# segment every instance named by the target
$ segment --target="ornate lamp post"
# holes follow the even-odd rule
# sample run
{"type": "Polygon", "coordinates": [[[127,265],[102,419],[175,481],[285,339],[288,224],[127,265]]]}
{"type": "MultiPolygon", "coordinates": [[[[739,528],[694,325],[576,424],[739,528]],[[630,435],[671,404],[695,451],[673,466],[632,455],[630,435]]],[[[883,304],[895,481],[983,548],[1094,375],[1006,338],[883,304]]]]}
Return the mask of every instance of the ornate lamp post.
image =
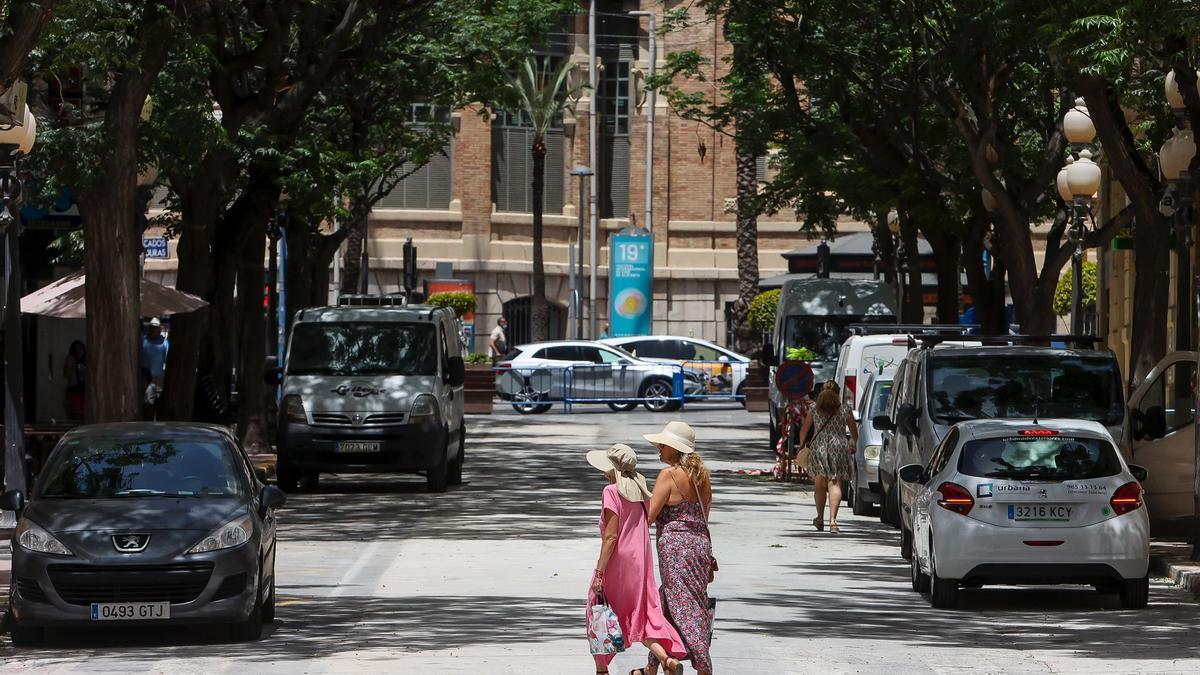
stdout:
{"type": "Polygon", "coordinates": [[[1083,99],[1077,98],[1075,107],[1067,111],[1063,120],[1064,133],[1075,150],[1075,161],[1067,164],[1057,178],[1056,183],[1061,196],[1065,199],[1069,194],[1073,220],[1069,239],[1074,248],[1072,255],[1072,287],[1071,332],[1074,336],[1084,334],[1082,299],[1083,240],[1085,232],[1085,214],[1090,211],[1092,199],[1099,189],[1101,180],[1101,169],[1092,159],[1092,152],[1085,147],[1095,139],[1096,131],[1083,99]]]}
{"type": "Polygon", "coordinates": [[[26,106],[21,126],[11,125],[0,130],[0,230],[5,234],[5,251],[4,386],[5,390],[4,419],[5,460],[4,489],[25,491],[25,454],[23,432],[24,421],[23,394],[24,389],[23,372],[24,363],[20,314],[21,285],[19,251],[20,207],[23,195],[23,186],[16,173],[18,159],[32,150],[36,137],[36,119],[26,106]]]}

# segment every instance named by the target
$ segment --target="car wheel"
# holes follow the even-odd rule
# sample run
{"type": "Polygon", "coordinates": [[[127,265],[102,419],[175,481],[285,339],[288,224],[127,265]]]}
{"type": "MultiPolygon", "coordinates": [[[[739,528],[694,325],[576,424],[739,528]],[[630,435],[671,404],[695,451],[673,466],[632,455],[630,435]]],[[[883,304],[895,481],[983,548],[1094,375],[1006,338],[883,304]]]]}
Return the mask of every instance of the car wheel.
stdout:
{"type": "Polygon", "coordinates": [[[461,485],[462,481],[462,474],[465,457],[465,426],[460,429],[459,450],[456,459],[450,463],[447,480],[448,485],[455,486],[461,485]]]}
{"type": "Polygon", "coordinates": [[[607,404],[614,412],[628,412],[638,408],[638,402],[620,403],[611,402],[607,404]]]}
{"type": "Polygon", "coordinates": [[[1146,607],[1148,603],[1148,595],[1149,591],[1148,576],[1136,579],[1128,579],[1121,582],[1119,591],[1119,595],[1122,607],[1126,609],[1141,609],[1146,607]]]}
{"type": "Polygon", "coordinates": [[[539,414],[549,410],[550,406],[540,403],[543,397],[541,393],[535,391],[530,387],[526,387],[512,395],[512,408],[521,414],[539,414]]]}
{"type": "Polygon", "coordinates": [[[288,462],[282,460],[278,460],[276,470],[276,482],[278,487],[286,493],[293,493],[297,492],[300,475],[296,468],[288,462]]]}
{"type": "Polygon", "coordinates": [[[908,560],[913,556],[913,536],[910,530],[902,525],[900,526],[901,533],[900,554],[903,559],[908,560]]]}
{"type": "Polygon", "coordinates": [[[261,638],[264,619],[263,614],[263,603],[255,603],[254,607],[246,620],[232,625],[231,632],[235,641],[255,641],[261,638]]]}
{"type": "Polygon", "coordinates": [[[932,607],[939,609],[949,609],[954,608],[957,602],[959,584],[957,580],[939,578],[937,572],[936,559],[932,540],[929,553],[930,571],[930,598],[932,607]]]}
{"type": "Polygon", "coordinates": [[[673,399],[674,391],[671,381],[661,378],[655,378],[643,385],[640,398],[644,399],[644,405],[647,410],[658,413],[678,410],[679,402],[673,399]]]}
{"type": "Polygon", "coordinates": [[[300,478],[298,483],[299,489],[312,492],[318,489],[320,481],[320,472],[311,472],[302,475],[300,478]]]}
{"type": "Polygon", "coordinates": [[[745,383],[743,382],[736,391],[736,395],[740,404],[743,408],[747,408],[747,404],[745,396],[745,383]]]}
{"type": "Polygon", "coordinates": [[[274,577],[272,577],[270,592],[262,604],[262,611],[261,613],[262,623],[267,624],[274,623],[276,616],[276,593],[274,577]]]}
{"type": "Polygon", "coordinates": [[[873,515],[874,511],[873,502],[870,497],[870,491],[865,489],[852,487],[851,493],[853,496],[852,511],[854,515],[865,516],[873,515]]]}
{"type": "Polygon", "coordinates": [[[427,471],[427,491],[435,493],[441,493],[446,491],[449,477],[448,460],[446,456],[449,446],[448,440],[446,440],[435,465],[427,471]]]}
{"type": "Polygon", "coordinates": [[[931,582],[930,576],[921,571],[918,556],[914,554],[910,557],[911,579],[912,588],[915,592],[922,593],[930,592],[931,582]]]}

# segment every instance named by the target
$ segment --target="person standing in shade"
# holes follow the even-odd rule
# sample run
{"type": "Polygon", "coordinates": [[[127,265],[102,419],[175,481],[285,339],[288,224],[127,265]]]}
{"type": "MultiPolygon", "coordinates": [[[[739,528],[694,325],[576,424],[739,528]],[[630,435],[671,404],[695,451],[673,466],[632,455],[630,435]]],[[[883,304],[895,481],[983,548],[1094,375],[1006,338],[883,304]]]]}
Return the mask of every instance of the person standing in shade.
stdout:
{"type": "MultiPolygon", "coordinates": [[[[616,615],[627,646],[640,642],[651,651],[650,659],[671,675],[683,675],[683,667],[679,660],[685,656],[686,648],[678,633],[665,617],[654,582],[653,559],[647,520],[647,503],[651,497],[645,478],[636,471],[637,456],[628,445],[616,444],[605,450],[587,452],[587,462],[605,474],[610,484],[603,489],[600,525],[601,549],[589,590],[588,607],[595,606],[602,595],[616,615]]],[[[607,674],[615,654],[594,655],[597,674],[607,674]]]]}
{"type": "Polygon", "coordinates": [[[605,323],[602,330],[601,334],[599,335],[599,339],[606,339],[611,337],[610,332],[610,323],[605,323]]]}
{"type": "Polygon", "coordinates": [[[162,334],[162,324],[158,318],[152,318],[148,325],[147,333],[142,342],[140,354],[140,366],[150,371],[153,383],[161,387],[165,376],[165,368],[169,347],[168,339],[162,334]]]}
{"type": "Polygon", "coordinates": [[[505,330],[508,324],[507,319],[501,316],[498,320],[496,325],[491,332],[489,342],[489,353],[494,364],[508,352],[508,344],[505,330]]]}
{"type": "Polygon", "coordinates": [[[63,374],[67,385],[65,391],[65,410],[68,421],[82,421],[84,417],[84,402],[86,375],[86,349],[83,342],[75,339],[70,346],[63,367],[63,374]]]}
{"type": "Polygon", "coordinates": [[[814,481],[817,515],[813,520],[814,527],[819,531],[824,530],[824,514],[827,496],[830,513],[830,532],[835,534],[839,532],[837,516],[842,497],[841,481],[850,479],[853,468],[853,457],[857,442],[857,427],[850,407],[842,402],[837,384],[827,381],[818,396],[812,413],[806,417],[798,438],[805,439],[813,431],[809,444],[810,454],[807,470],[814,481]]]}

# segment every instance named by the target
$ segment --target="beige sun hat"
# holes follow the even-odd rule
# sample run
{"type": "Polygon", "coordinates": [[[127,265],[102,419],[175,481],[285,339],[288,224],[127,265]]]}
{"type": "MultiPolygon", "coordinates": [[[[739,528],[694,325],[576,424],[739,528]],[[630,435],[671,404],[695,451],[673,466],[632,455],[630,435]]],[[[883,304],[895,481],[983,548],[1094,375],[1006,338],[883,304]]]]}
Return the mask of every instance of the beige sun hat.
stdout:
{"type": "Polygon", "coordinates": [[[695,452],[695,434],[692,428],[687,423],[679,421],[673,421],[668,423],[662,432],[654,434],[647,434],[643,437],[654,446],[665,445],[674,449],[683,454],[690,454],[695,452]]]}
{"type": "Polygon", "coordinates": [[[615,481],[619,494],[628,501],[635,502],[647,501],[651,495],[646,478],[636,471],[637,459],[636,453],[626,444],[615,444],[606,450],[596,450],[588,452],[586,458],[590,465],[605,473],[612,471],[615,476],[615,481]]]}

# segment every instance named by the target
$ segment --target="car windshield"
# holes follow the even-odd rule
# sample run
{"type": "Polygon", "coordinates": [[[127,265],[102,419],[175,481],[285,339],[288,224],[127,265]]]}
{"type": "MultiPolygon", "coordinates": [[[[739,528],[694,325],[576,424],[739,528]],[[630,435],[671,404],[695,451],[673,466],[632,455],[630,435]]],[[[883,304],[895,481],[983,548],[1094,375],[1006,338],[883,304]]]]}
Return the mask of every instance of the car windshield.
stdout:
{"type": "Polygon", "coordinates": [[[883,323],[895,321],[894,317],[886,316],[809,315],[792,315],[787,317],[784,326],[784,353],[779,356],[786,360],[796,360],[802,358],[799,350],[807,349],[815,353],[815,361],[837,361],[841,346],[851,335],[850,325],[870,322],[883,323]]]}
{"type": "Polygon", "coordinates": [[[1110,426],[1120,424],[1124,417],[1124,404],[1117,364],[1111,356],[1095,357],[1052,354],[992,355],[957,355],[945,353],[929,356],[928,393],[930,414],[936,422],[947,425],[966,420],[985,418],[1065,418],[1095,421],[1110,426]]]}
{"type": "Polygon", "coordinates": [[[870,420],[877,416],[886,415],[887,406],[890,399],[892,388],[892,381],[878,382],[873,389],[873,394],[869,411],[867,412],[866,419],[870,420]]]}
{"type": "Polygon", "coordinates": [[[90,499],[160,497],[234,496],[243,494],[233,447],[218,439],[170,438],[151,440],[130,440],[123,437],[119,439],[93,438],[67,439],[55,453],[41,492],[42,498],[81,498],[90,499]]]}
{"type": "Polygon", "coordinates": [[[406,323],[362,322],[352,323],[315,322],[296,324],[292,338],[288,366],[288,375],[335,375],[354,376],[372,374],[405,375],[436,375],[437,368],[436,327],[429,323],[406,323]]]}
{"type": "Polygon", "coordinates": [[[1121,466],[1113,446],[1109,441],[1089,438],[1053,437],[1011,437],[974,440],[964,444],[959,463],[959,472],[976,477],[1023,480],[1072,480],[1101,478],[1120,474],[1121,466]]]}

